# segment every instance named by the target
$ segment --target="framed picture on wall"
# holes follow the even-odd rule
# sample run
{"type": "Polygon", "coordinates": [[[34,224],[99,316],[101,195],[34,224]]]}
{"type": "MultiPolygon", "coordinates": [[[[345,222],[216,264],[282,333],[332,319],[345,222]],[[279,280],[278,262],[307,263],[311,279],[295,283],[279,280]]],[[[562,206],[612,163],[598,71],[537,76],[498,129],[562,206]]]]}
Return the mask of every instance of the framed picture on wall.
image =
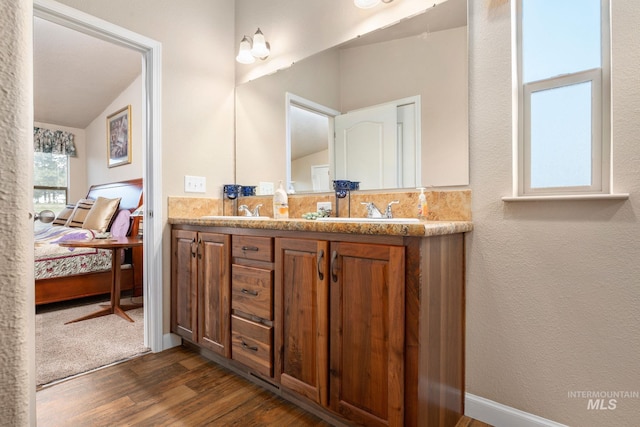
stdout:
{"type": "Polygon", "coordinates": [[[119,166],[131,163],[132,156],[131,149],[131,105],[129,105],[112,114],[107,117],[107,143],[108,167],[112,167],[119,166]]]}

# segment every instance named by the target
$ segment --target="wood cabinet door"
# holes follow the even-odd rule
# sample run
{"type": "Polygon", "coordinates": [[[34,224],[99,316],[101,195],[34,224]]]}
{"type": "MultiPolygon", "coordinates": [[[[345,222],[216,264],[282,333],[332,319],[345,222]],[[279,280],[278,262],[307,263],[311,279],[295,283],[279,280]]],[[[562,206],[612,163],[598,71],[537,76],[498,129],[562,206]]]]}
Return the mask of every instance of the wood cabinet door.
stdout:
{"type": "Polygon", "coordinates": [[[347,418],[366,425],[375,426],[402,426],[404,417],[404,298],[405,270],[404,247],[355,243],[331,243],[330,290],[330,408],[347,418]]]}
{"type": "Polygon", "coordinates": [[[198,268],[199,282],[198,305],[198,341],[201,346],[225,357],[231,357],[230,342],[230,275],[229,271],[230,265],[230,235],[201,232],[198,236],[198,268]]]}
{"type": "Polygon", "coordinates": [[[197,232],[184,230],[172,230],[172,253],[171,266],[172,270],[171,291],[171,331],[193,342],[197,342],[197,318],[198,314],[197,299],[197,282],[198,278],[197,269],[197,232]]]}
{"type": "Polygon", "coordinates": [[[281,238],[276,240],[275,335],[276,362],[275,377],[283,386],[325,406],[327,405],[328,361],[328,242],[322,241],[299,239],[281,238]]]}

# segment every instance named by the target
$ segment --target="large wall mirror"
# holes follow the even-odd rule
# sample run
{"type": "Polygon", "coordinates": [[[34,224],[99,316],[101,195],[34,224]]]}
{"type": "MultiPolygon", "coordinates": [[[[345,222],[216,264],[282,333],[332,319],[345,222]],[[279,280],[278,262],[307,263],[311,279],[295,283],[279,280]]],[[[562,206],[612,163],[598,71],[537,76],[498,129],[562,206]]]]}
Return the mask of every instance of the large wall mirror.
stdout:
{"type": "Polygon", "coordinates": [[[417,15],[300,61],[288,68],[240,85],[236,89],[236,183],[243,185],[282,181],[292,184],[296,192],[330,191],[329,184],[332,179],[348,179],[361,182],[361,190],[372,190],[434,186],[463,186],[469,183],[468,126],[468,45],[466,0],[448,0],[417,15]]]}

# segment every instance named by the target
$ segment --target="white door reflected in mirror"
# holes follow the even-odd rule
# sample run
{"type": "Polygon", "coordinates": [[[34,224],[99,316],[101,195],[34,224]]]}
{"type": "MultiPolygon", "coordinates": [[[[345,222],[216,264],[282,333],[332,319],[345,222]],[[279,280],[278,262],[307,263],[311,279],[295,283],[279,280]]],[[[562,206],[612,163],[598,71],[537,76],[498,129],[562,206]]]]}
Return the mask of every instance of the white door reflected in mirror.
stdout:
{"type": "Polygon", "coordinates": [[[288,93],[288,150],[290,154],[288,181],[296,183],[295,192],[330,192],[332,179],[343,179],[360,182],[360,189],[401,188],[419,186],[421,170],[421,151],[420,96],[410,97],[341,114],[329,108],[292,94],[288,93]]]}
{"type": "Polygon", "coordinates": [[[360,190],[387,188],[415,187],[420,181],[420,118],[420,97],[417,96],[358,110],[335,117],[335,144],[334,155],[335,179],[342,179],[360,182],[360,190]]]}

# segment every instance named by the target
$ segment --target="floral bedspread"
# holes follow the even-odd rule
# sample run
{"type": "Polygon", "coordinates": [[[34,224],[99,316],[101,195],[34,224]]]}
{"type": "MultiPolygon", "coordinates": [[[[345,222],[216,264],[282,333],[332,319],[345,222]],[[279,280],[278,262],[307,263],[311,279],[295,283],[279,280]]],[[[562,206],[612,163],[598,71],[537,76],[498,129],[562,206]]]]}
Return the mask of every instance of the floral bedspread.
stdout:
{"type": "Polygon", "coordinates": [[[35,231],[35,279],[51,278],[111,269],[111,252],[107,250],[100,250],[92,248],[74,248],[60,247],[57,243],[67,240],[90,240],[95,237],[94,232],[88,229],[70,228],[62,226],[57,226],[35,231]]]}

